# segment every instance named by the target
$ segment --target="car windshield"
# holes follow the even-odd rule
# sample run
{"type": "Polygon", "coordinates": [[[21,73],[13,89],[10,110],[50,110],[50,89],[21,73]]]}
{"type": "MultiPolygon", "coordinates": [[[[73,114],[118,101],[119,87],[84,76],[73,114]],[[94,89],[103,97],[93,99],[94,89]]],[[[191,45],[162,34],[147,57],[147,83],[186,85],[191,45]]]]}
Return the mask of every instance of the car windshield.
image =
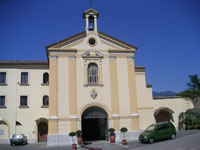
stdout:
{"type": "Polygon", "coordinates": [[[149,126],[145,131],[150,132],[148,131],[153,131],[155,128],[155,126],[153,125],[149,126]]]}
{"type": "Polygon", "coordinates": [[[22,138],[22,135],[16,134],[17,135],[13,135],[13,138],[20,139],[18,138],[22,138]]]}

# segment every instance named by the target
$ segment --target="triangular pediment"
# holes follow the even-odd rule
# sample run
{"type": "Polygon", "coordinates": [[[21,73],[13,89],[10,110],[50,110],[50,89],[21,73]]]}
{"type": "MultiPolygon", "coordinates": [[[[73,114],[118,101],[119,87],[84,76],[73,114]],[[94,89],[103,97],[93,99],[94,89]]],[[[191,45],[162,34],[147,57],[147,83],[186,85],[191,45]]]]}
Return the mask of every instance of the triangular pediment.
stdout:
{"type": "Polygon", "coordinates": [[[98,18],[99,13],[100,12],[98,12],[92,8],[89,9],[83,12],[83,18],[86,18],[86,15],[96,15],[98,18]]]}
{"type": "Polygon", "coordinates": [[[75,35],[58,42],[57,42],[46,47],[47,50],[85,50],[86,53],[89,49],[90,50],[94,49],[98,51],[105,50],[113,50],[117,51],[117,50],[121,51],[125,50],[126,51],[130,51],[135,52],[137,48],[134,46],[126,43],[117,39],[102,32],[98,32],[98,35],[87,35],[87,33],[86,32],[82,32],[80,33],[75,35]],[[94,45],[90,45],[88,41],[92,38],[93,38],[96,40],[96,44],[94,45]]]}

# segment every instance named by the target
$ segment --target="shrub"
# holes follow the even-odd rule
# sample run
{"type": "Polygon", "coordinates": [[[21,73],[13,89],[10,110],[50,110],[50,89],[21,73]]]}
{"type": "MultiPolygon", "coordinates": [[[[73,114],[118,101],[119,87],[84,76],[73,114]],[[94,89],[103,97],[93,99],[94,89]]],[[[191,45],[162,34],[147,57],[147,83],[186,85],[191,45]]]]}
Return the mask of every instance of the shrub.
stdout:
{"type": "Polygon", "coordinates": [[[77,137],[81,137],[82,135],[82,134],[81,130],[77,130],[76,133],[77,137]]]}
{"type": "Polygon", "coordinates": [[[185,112],[180,113],[179,118],[179,130],[181,127],[182,129],[184,125],[186,130],[191,129],[200,129],[200,110],[196,108],[194,108],[192,109],[185,110],[187,111],[185,112]]]}
{"type": "Polygon", "coordinates": [[[73,138],[76,134],[76,132],[70,132],[69,135],[70,136],[72,137],[72,141],[74,144],[74,139],[73,138]]]}
{"type": "Polygon", "coordinates": [[[110,132],[110,136],[115,136],[115,129],[113,128],[109,128],[108,132],[110,132]]]}
{"type": "Polygon", "coordinates": [[[123,137],[125,140],[125,132],[129,131],[128,130],[126,127],[123,127],[119,130],[123,133],[123,137]]]}

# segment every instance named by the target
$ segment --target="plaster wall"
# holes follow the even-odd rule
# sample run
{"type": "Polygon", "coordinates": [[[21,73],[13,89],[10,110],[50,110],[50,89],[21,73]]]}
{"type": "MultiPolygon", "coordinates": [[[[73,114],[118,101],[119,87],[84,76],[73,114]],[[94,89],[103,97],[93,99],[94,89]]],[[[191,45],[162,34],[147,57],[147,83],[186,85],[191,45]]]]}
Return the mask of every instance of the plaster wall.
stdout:
{"type": "Polygon", "coordinates": [[[178,117],[181,112],[185,112],[188,109],[193,108],[193,104],[191,102],[187,101],[182,98],[180,98],[176,97],[178,98],[164,99],[157,99],[153,101],[154,108],[154,112],[158,109],[162,107],[166,107],[172,110],[173,112],[174,110],[173,116],[174,122],[173,122],[176,128],[178,128],[178,117]]]}
{"type": "Polygon", "coordinates": [[[118,85],[119,99],[119,103],[120,115],[130,115],[131,111],[130,113],[130,102],[128,84],[128,72],[127,67],[128,69],[127,64],[127,58],[117,58],[117,69],[118,85]]]}
{"type": "Polygon", "coordinates": [[[66,57],[61,57],[63,58],[58,58],[58,114],[59,118],[61,118],[69,116],[69,87],[70,89],[69,84],[69,74],[68,74],[70,70],[69,69],[68,58],[66,57]]]}
{"type": "Polygon", "coordinates": [[[140,108],[153,107],[152,91],[152,88],[148,88],[146,87],[146,83],[145,72],[137,72],[136,75],[136,85],[137,89],[136,87],[138,102],[138,107],[140,108]]]}

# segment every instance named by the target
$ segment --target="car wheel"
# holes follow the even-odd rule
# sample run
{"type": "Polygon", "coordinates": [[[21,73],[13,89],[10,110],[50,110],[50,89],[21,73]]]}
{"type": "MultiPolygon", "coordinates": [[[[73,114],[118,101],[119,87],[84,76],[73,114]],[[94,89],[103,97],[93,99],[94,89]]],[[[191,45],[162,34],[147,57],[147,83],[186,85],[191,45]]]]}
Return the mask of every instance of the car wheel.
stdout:
{"type": "Polygon", "coordinates": [[[154,138],[150,138],[149,141],[150,144],[154,143],[154,141],[155,143],[154,138]]]}
{"type": "Polygon", "coordinates": [[[13,146],[13,143],[10,143],[11,146],[13,146]]]}
{"type": "Polygon", "coordinates": [[[171,137],[171,139],[176,139],[176,134],[172,134],[171,137]]]}

